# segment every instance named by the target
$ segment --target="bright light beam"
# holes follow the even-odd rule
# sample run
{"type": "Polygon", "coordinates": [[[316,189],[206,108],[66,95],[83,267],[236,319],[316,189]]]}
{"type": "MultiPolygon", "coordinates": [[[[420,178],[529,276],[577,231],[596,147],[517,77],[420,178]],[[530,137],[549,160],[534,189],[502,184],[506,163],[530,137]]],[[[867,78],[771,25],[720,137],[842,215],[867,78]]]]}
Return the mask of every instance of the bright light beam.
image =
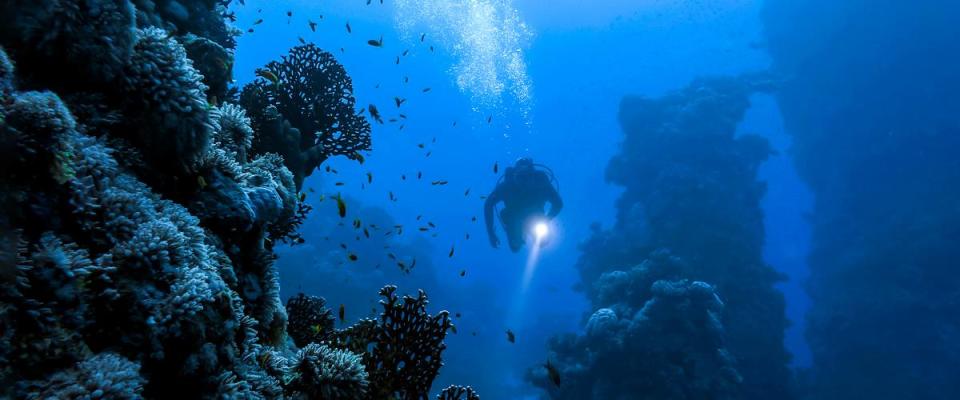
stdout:
{"type": "Polygon", "coordinates": [[[534,242],[530,249],[523,276],[522,284],[521,288],[522,292],[526,292],[532,279],[534,273],[539,259],[540,251],[549,232],[549,227],[546,221],[540,221],[535,224],[533,230],[534,242]]]}

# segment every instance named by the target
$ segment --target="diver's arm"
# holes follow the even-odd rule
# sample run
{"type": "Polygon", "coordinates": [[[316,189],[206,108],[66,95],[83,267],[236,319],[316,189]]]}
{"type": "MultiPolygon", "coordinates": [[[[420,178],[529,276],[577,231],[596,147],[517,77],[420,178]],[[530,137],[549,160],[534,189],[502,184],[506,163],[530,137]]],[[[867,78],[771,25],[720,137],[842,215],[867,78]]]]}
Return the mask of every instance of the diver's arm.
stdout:
{"type": "Polygon", "coordinates": [[[559,214],[563,207],[563,202],[561,198],[558,193],[552,185],[547,185],[547,189],[548,193],[547,200],[550,204],[550,209],[547,215],[548,219],[553,219],[559,214]]]}
{"type": "Polygon", "coordinates": [[[488,195],[484,205],[484,212],[485,224],[489,240],[494,247],[498,246],[499,240],[496,235],[493,222],[494,222],[494,216],[496,204],[501,200],[498,188],[488,195]]]}

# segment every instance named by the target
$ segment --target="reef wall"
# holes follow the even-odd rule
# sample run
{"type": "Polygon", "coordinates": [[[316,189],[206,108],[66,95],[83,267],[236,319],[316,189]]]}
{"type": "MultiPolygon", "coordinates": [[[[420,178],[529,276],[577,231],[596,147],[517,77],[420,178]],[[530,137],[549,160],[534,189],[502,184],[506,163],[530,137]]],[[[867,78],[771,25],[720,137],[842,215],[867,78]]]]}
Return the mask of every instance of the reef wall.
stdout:
{"type": "Polygon", "coordinates": [[[738,78],[697,79],[688,87],[655,99],[628,97],[621,102],[620,119],[625,136],[619,153],[609,162],[607,179],[626,188],[617,203],[616,225],[603,231],[597,226],[592,236],[580,246],[583,254],[577,263],[582,279],[582,286],[596,311],[587,320],[584,334],[555,337],[551,342],[549,359],[561,379],[552,380],[548,368],[533,368],[529,378],[555,399],[603,398],[608,399],[788,399],[790,386],[789,357],[782,343],[786,324],[783,295],[773,287],[782,277],[763,262],[761,253],[764,235],[760,202],[766,186],[756,178],[757,168],[771,152],[766,140],[756,135],[735,136],[737,126],[749,106],[750,94],[771,89],[762,76],[746,76],[738,78]]]}
{"type": "Polygon", "coordinates": [[[954,267],[960,256],[960,157],[960,73],[960,25],[960,5],[952,1],[810,1],[768,0],[763,14],[768,50],[774,60],[774,70],[785,79],[776,95],[794,145],[793,153],[798,172],[815,193],[815,207],[809,219],[813,229],[812,246],[808,261],[811,275],[805,287],[813,301],[806,332],[815,365],[806,380],[810,399],[947,399],[960,397],[960,322],[955,317],[960,311],[960,276],[954,267]]]}
{"type": "MultiPolygon", "coordinates": [[[[302,241],[296,231],[309,209],[298,183],[329,156],[357,157],[370,147],[369,125],[353,108],[352,85],[344,69],[328,54],[310,44],[293,49],[290,62],[269,64],[267,70],[292,64],[302,86],[292,86],[283,70],[263,74],[248,93],[259,102],[241,107],[239,89],[231,86],[236,30],[227,24],[229,0],[56,0],[40,2],[0,1],[0,234],[0,398],[214,398],[425,399],[442,363],[443,339],[452,325],[446,313],[427,314],[425,294],[401,297],[394,286],[382,289],[381,314],[339,331],[332,328],[331,313],[317,297],[300,296],[284,307],[280,299],[273,249],[275,243],[302,241]]],[[[443,399],[477,398],[471,389],[453,386],[440,394],[443,399]]]]}

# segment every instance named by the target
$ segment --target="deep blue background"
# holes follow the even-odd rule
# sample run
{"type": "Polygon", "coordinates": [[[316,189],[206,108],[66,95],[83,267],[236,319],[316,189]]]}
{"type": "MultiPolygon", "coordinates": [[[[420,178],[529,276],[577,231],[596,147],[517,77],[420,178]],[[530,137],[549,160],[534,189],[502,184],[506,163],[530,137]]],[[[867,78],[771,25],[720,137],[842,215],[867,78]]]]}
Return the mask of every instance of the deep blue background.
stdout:
{"type": "MultiPolygon", "coordinates": [[[[416,34],[430,27],[414,28],[414,34],[401,37],[395,0],[367,5],[365,0],[323,1],[248,1],[232,6],[245,33],[240,39],[234,70],[238,85],[251,81],[255,69],[285,54],[301,37],[335,54],[353,78],[358,107],[376,103],[387,119],[398,116],[393,96],[408,98],[401,110],[408,118],[402,131],[397,123],[373,126],[373,150],[363,165],[339,159],[327,161],[338,173],[317,172],[305,183],[315,209],[304,229],[308,244],[279,250],[284,297],[300,291],[327,297],[331,304],[346,303],[350,320],[368,315],[380,285],[398,282],[403,293],[428,288],[432,311],[446,308],[463,314],[457,321],[458,334],[449,336],[444,367],[434,389],[453,383],[474,385],[485,398],[517,398],[536,393],[522,381],[524,370],[544,360],[546,339],[553,334],[578,330],[587,304],[572,287],[579,280],[573,265],[579,254],[577,244],[587,236],[591,222],[610,223],[619,189],[604,182],[604,168],[621,138],[616,118],[618,102],[627,94],[653,96],[685,86],[692,78],[705,75],[730,75],[766,69],[770,63],[761,43],[760,0],[683,1],[625,0],[596,1],[476,0],[468,3],[494,10],[515,10],[533,36],[521,43],[526,73],[533,88],[531,101],[518,103],[505,94],[499,103],[478,101],[476,94],[458,88],[453,66],[474,49],[455,48],[455,37],[471,34],[469,26],[452,24],[447,35],[431,32],[421,44],[416,34]],[[554,168],[567,206],[559,219],[562,228],[553,244],[542,254],[528,289],[521,284],[527,254],[489,248],[480,222],[471,222],[471,216],[481,217],[482,195],[495,185],[494,161],[502,168],[523,154],[554,168]],[[357,263],[345,262],[337,244],[323,241],[332,234],[333,241],[353,239],[348,228],[335,229],[337,209],[332,201],[319,201],[319,196],[341,192],[348,199],[348,226],[354,217],[369,221],[390,218],[407,227],[402,240],[390,245],[422,260],[407,277],[377,269],[397,268],[378,255],[363,254],[357,263]],[[427,220],[437,223],[436,238],[415,229],[427,220]],[[384,48],[369,47],[366,41],[384,36],[384,48]],[[508,344],[503,331],[514,330],[518,342],[508,344]],[[265,19],[251,34],[245,31],[259,18],[265,19]],[[396,64],[394,58],[407,48],[411,53],[396,64]],[[429,184],[437,178],[451,182],[444,187],[429,184]],[[369,170],[375,181],[361,188],[369,170]],[[307,19],[318,23],[316,33],[309,29],[307,19]],[[457,255],[448,259],[449,246],[455,245],[457,255]],[[390,190],[399,198],[395,203],[388,200],[390,190]],[[348,20],[354,33],[345,32],[348,20]]],[[[802,217],[810,207],[810,195],[794,174],[778,108],[772,97],[757,96],[740,130],[766,136],[778,151],[760,171],[769,188],[764,204],[767,229],[766,259],[792,279],[781,285],[787,297],[789,318],[796,324],[788,333],[787,344],[800,367],[810,363],[800,332],[806,300],[801,291],[809,230],[802,217]]],[[[423,0],[420,4],[458,3],[453,1],[423,0]]]]}

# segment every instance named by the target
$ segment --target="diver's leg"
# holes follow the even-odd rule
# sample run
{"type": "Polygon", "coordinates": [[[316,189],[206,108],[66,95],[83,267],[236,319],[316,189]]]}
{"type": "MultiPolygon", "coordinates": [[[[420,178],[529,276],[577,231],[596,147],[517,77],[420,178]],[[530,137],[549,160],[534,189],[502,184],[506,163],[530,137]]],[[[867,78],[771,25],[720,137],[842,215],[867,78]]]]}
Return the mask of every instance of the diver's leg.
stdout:
{"type": "Polygon", "coordinates": [[[505,209],[501,211],[501,219],[510,249],[514,252],[519,251],[524,246],[523,225],[523,219],[515,215],[505,208],[505,209]]]}

